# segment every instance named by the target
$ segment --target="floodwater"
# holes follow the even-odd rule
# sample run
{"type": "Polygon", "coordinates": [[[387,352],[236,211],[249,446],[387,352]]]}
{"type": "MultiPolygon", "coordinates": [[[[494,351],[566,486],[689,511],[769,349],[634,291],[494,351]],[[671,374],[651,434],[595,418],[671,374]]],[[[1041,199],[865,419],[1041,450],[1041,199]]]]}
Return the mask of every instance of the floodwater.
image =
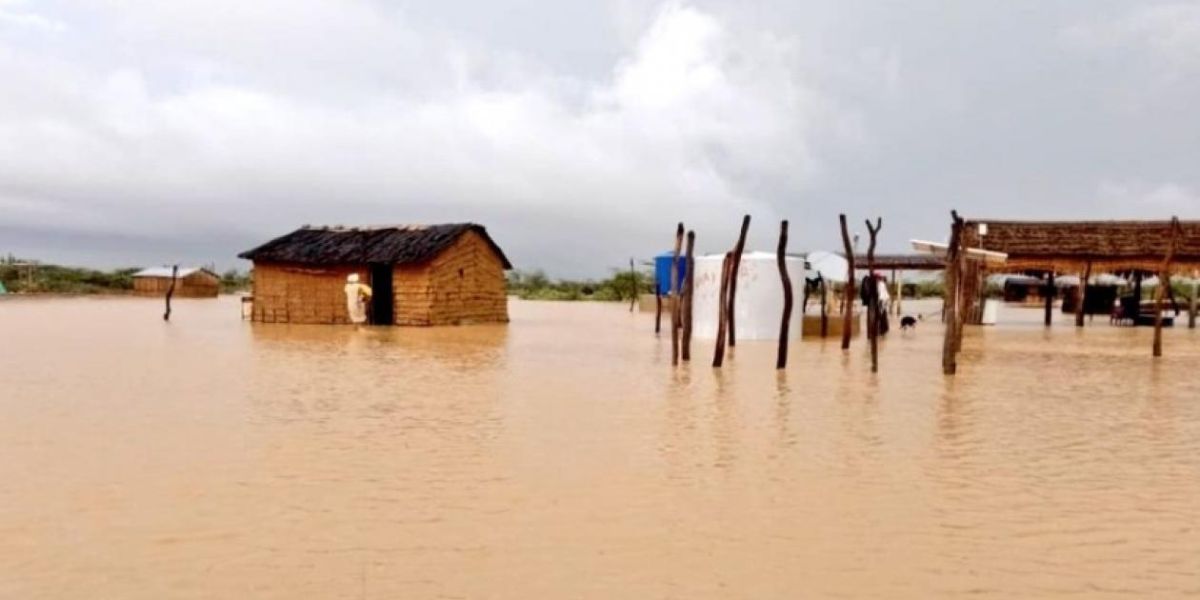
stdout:
{"type": "Polygon", "coordinates": [[[879,375],[871,376],[863,342],[844,355],[835,340],[795,344],[787,373],[775,374],[773,343],[741,343],[720,372],[710,369],[711,345],[698,342],[696,363],[673,370],[668,339],[655,339],[651,318],[616,305],[512,302],[510,325],[433,329],[356,329],[330,326],[253,325],[239,320],[237,298],[177,301],[170,325],[153,299],[0,300],[0,598],[494,598],[1178,598],[1200,594],[1200,336],[1183,328],[1166,331],[1166,358],[1151,360],[1149,330],[1107,326],[1040,328],[1036,310],[1016,313],[1018,324],[968,331],[958,377],[940,375],[940,327],[934,322],[885,340],[879,375]]]}

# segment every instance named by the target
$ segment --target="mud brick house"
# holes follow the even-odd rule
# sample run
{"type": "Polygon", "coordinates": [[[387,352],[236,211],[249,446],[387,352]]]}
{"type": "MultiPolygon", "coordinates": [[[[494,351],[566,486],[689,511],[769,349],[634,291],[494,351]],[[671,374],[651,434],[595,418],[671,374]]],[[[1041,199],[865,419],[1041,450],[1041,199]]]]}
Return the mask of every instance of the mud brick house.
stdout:
{"type": "MultiPolygon", "coordinates": [[[[219,277],[208,269],[198,268],[179,268],[176,277],[173,297],[214,298],[219,295],[219,277]]],[[[132,275],[135,295],[156,297],[165,296],[172,283],[172,267],[155,267],[142,270],[132,275]]]]}
{"type": "Polygon", "coordinates": [[[368,308],[372,324],[426,326],[508,321],[505,271],[513,267],[483,226],[470,223],[365,227],[316,227],[306,226],[239,255],[254,262],[252,320],[267,323],[349,324],[344,287],[348,274],[357,273],[375,292],[368,308]]]}

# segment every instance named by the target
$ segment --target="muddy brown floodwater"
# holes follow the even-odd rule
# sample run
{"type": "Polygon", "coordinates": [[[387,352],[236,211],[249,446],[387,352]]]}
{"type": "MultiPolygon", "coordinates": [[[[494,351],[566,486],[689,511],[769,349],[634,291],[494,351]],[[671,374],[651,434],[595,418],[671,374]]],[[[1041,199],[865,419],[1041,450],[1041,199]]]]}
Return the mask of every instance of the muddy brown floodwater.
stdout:
{"type": "Polygon", "coordinates": [[[1081,332],[1067,325],[1043,331],[1036,311],[1005,313],[1020,322],[968,333],[958,378],[940,375],[940,326],[930,323],[884,342],[879,376],[870,377],[865,343],[843,355],[836,340],[793,345],[790,369],[776,376],[772,343],[740,343],[719,373],[709,368],[709,342],[698,342],[696,363],[673,371],[668,340],[654,338],[651,318],[608,304],[512,302],[510,326],[356,330],[332,326],[251,325],[239,320],[237,299],[176,301],[172,323],[163,324],[159,301],[130,299],[4,300],[0,309],[0,598],[408,598],[1096,598],[1174,598],[1200,594],[1200,334],[1184,329],[1166,331],[1166,358],[1151,360],[1149,331],[1097,323],[1081,332]]]}

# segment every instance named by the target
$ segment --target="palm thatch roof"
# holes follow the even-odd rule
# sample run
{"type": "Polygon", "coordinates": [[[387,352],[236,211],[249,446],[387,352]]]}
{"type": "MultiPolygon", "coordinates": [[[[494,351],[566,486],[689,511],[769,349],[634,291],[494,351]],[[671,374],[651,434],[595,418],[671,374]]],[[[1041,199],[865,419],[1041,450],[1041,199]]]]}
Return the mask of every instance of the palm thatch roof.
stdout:
{"type": "MultiPolygon", "coordinates": [[[[877,254],[874,258],[874,265],[877,270],[885,271],[892,270],[945,270],[945,257],[929,254],[877,254]]],[[[855,269],[865,270],[868,265],[867,256],[863,254],[855,254],[855,269]]]]}
{"type": "Polygon", "coordinates": [[[1190,272],[1200,268],[1200,221],[1178,221],[1178,233],[1173,233],[1173,221],[997,221],[982,219],[969,219],[964,222],[963,246],[1006,253],[1008,257],[1004,269],[1009,271],[1040,270],[1063,272],[1083,272],[1089,263],[1095,271],[1113,271],[1133,269],[1160,270],[1174,240],[1171,269],[1176,272],[1190,272]]]}
{"type": "Polygon", "coordinates": [[[376,263],[391,264],[415,264],[430,260],[449,247],[467,232],[473,231],[483,238],[501,261],[505,269],[511,269],[512,265],[499,247],[491,238],[483,226],[471,223],[428,225],[404,225],[369,227],[318,227],[306,226],[237,255],[241,258],[255,261],[295,263],[317,265],[338,265],[376,263]]]}

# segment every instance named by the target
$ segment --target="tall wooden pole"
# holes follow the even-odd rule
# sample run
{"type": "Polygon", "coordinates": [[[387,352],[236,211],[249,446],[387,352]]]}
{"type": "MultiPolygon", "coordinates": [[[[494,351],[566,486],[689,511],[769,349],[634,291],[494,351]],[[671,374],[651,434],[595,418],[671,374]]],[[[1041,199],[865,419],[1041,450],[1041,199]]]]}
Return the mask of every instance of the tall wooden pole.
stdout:
{"type": "Polygon", "coordinates": [[[1051,271],[1048,276],[1046,285],[1044,289],[1045,290],[1044,323],[1046,327],[1052,326],[1053,309],[1053,305],[1056,292],[1055,272],[1051,271]]]}
{"type": "Polygon", "coordinates": [[[176,285],[178,274],[178,265],[173,265],[171,281],[165,296],[165,311],[163,317],[163,321],[169,321],[171,313],[171,301],[176,285]]]}
{"type": "Polygon", "coordinates": [[[848,265],[848,272],[847,281],[844,287],[842,349],[848,349],[850,345],[853,320],[856,272],[853,246],[848,229],[845,214],[840,214],[839,217],[846,258],[848,265]]]}
{"type": "Polygon", "coordinates": [[[677,365],[680,357],[680,341],[679,337],[680,321],[680,275],[678,265],[684,234],[684,226],[681,221],[677,227],[670,272],[670,300],[671,322],[672,365],[677,365]]]}
{"type": "Polygon", "coordinates": [[[694,272],[694,255],[695,231],[689,231],[687,235],[684,276],[682,294],[682,308],[681,312],[682,322],[682,361],[690,361],[690,347],[692,334],[693,316],[694,272]]]}
{"type": "Polygon", "coordinates": [[[902,309],[901,303],[902,299],[902,285],[898,275],[898,271],[894,268],[892,271],[892,278],[895,296],[894,299],[895,315],[900,318],[902,309]]]}
{"type": "Polygon", "coordinates": [[[630,313],[634,312],[637,303],[639,290],[638,287],[638,279],[635,268],[634,258],[630,257],[630,278],[631,296],[630,313]]]}
{"type": "Polygon", "coordinates": [[[867,256],[868,278],[868,285],[866,289],[868,301],[868,330],[872,368],[872,373],[878,372],[879,303],[879,285],[876,278],[874,259],[878,233],[882,225],[882,219],[878,218],[874,225],[867,219],[866,224],[870,238],[867,256]]]}
{"type": "Polygon", "coordinates": [[[945,327],[943,349],[943,374],[952,375],[956,373],[957,365],[956,358],[958,339],[956,330],[959,294],[959,271],[961,264],[959,257],[963,222],[956,212],[952,211],[952,226],[950,240],[947,250],[944,289],[944,312],[945,327]]]}
{"type": "Polygon", "coordinates": [[[730,347],[736,346],[735,320],[735,304],[738,275],[742,256],[751,219],[750,215],[744,215],[738,239],[733,252],[733,262],[731,268],[731,280],[729,289],[728,308],[728,343],[730,347]]]}
{"type": "Polygon", "coordinates": [[[1085,312],[1088,284],[1091,276],[1092,268],[1092,262],[1088,260],[1079,285],[1079,295],[1078,302],[1076,306],[1075,323],[1076,327],[1084,327],[1085,321],[1085,312]]]}
{"type": "Polygon", "coordinates": [[[1175,252],[1180,225],[1177,217],[1173,217],[1170,226],[1169,244],[1161,266],[1159,270],[1159,283],[1155,295],[1155,308],[1153,357],[1161,357],[1163,352],[1162,345],[1162,320],[1163,302],[1170,284],[1170,268],[1175,252]]]}
{"type": "Polygon", "coordinates": [[[727,252],[724,257],[722,267],[721,284],[719,290],[718,327],[712,367],[722,367],[724,357],[726,337],[726,328],[728,316],[727,305],[732,257],[732,253],[727,252]]]}
{"type": "Polygon", "coordinates": [[[793,305],[793,294],[791,278],[788,272],[786,261],[786,249],[788,238],[788,220],[781,221],[780,237],[777,252],[777,262],[782,284],[784,301],[778,346],[776,368],[780,370],[786,368],[788,355],[789,333],[789,328],[793,305]]]}
{"type": "Polygon", "coordinates": [[[654,284],[656,305],[655,326],[655,333],[659,335],[661,328],[662,306],[662,297],[657,278],[655,278],[654,284]]]}

